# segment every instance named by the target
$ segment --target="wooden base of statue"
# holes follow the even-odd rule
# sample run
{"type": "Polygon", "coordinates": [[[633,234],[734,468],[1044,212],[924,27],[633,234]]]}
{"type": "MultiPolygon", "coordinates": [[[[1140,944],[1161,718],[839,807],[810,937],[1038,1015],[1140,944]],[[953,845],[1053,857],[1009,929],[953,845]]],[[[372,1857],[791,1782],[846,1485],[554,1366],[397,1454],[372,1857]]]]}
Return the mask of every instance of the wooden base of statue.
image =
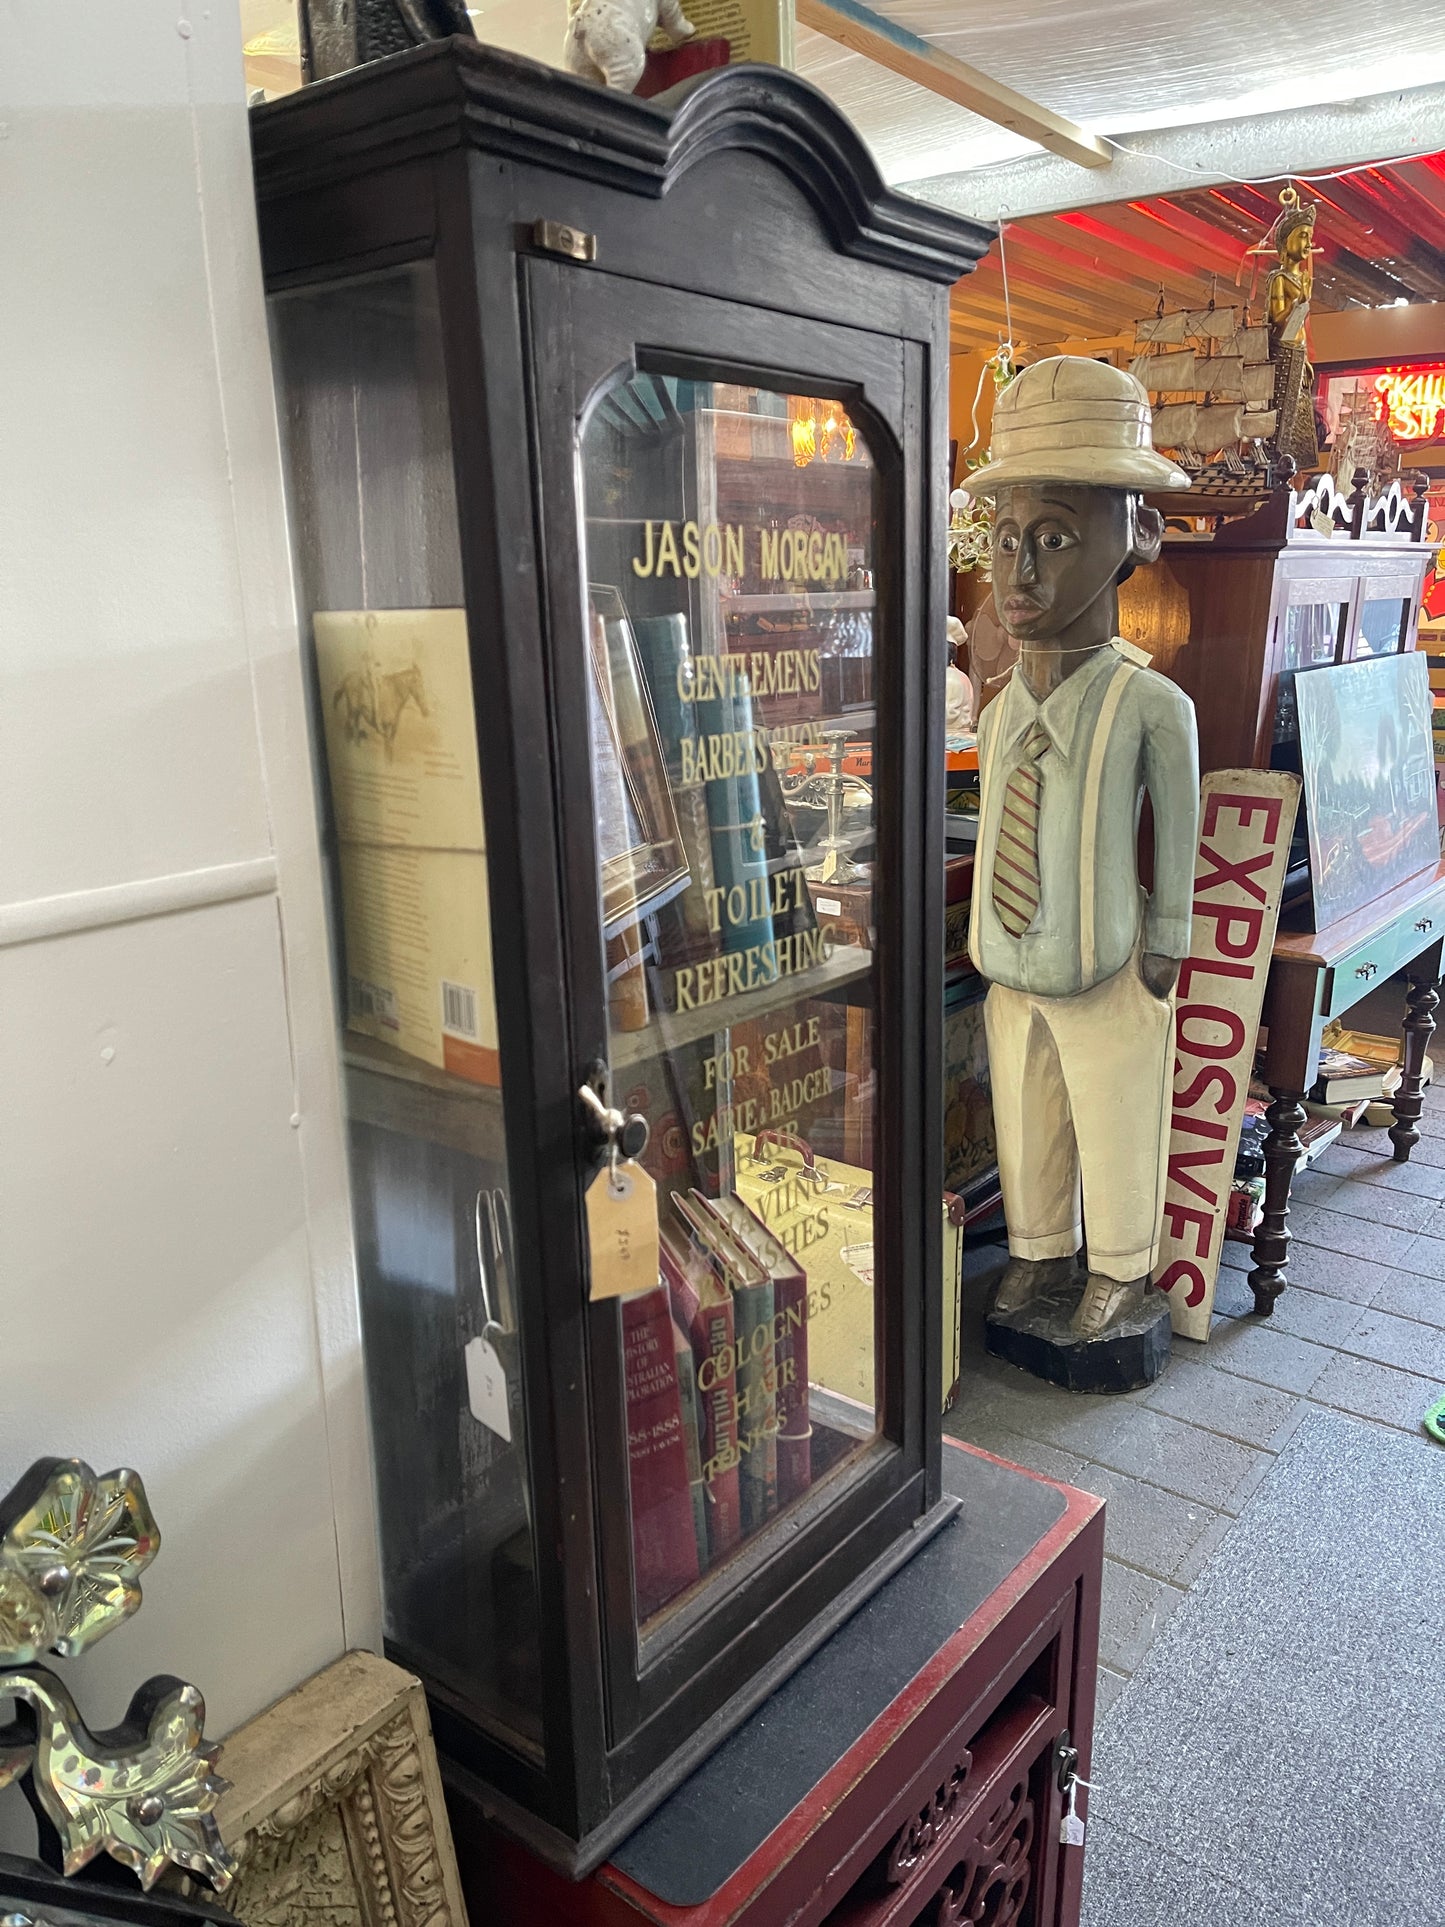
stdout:
{"type": "Polygon", "coordinates": [[[990,1311],[985,1322],[985,1341],[988,1352],[1046,1381],[1073,1391],[1117,1395],[1151,1384],[1163,1372],[1170,1355],[1172,1333],[1168,1297],[1150,1290],[1139,1307],[1095,1338],[1080,1337],[1069,1324],[1082,1291],[1082,1279],[1043,1293],[1015,1311],[990,1311]]]}
{"type": "Polygon", "coordinates": [[[485,1822],[470,1800],[453,1799],[453,1830],[471,1918],[549,1927],[876,1927],[915,1921],[1077,1927],[1084,1851],[1059,1842],[1069,1776],[1090,1777],[1104,1516],[1097,1500],[946,1440],[943,1485],[964,1497],[964,1511],[854,1615],[595,1872],[576,1885],[485,1822]]]}

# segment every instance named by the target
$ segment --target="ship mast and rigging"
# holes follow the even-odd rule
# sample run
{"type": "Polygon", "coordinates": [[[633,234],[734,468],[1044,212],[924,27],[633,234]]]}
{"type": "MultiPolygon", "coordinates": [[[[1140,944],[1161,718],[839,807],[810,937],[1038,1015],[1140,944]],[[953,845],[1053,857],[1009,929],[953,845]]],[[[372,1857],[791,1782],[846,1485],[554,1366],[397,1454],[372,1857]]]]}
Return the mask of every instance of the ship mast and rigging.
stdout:
{"type": "Polygon", "coordinates": [[[1301,203],[1296,189],[1287,186],[1280,194],[1281,212],[1265,240],[1248,254],[1273,254],[1262,316],[1252,320],[1248,301],[1220,305],[1213,297],[1206,308],[1166,310],[1162,293],[1155,313],[1136,322],[1133,371],[1148,388],[1153,409],[1153,440],[1190,474],[1195,488],[1214,492],[1264,494],[1284,477],[1283,457],[1289,457],[1297,471],[1316,466],[1319,456],[1313,417],[1313,377],[1304,343],[1313,277],[1311,263],[1316,207],[1301,203]]]}

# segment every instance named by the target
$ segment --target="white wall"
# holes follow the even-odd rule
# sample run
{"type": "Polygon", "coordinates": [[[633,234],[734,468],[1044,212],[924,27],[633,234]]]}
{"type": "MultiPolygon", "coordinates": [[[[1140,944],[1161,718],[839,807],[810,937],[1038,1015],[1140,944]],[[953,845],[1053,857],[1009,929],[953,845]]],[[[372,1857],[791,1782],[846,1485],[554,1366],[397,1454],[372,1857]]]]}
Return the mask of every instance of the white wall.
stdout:
{"type": "Polygon", "coordinates": [[[0,1491],[40,1452],[134,1466],[145,1478],[165,1540],[138,1617],[68,1673],[92,1722],[109,1723],[148,1672],[174,1671],[201,1686],[217,1736],[380,1627],[375,1545],[323,909],[252,198],[236,0],[111,0],[78,10],[47,0],[0,0],[0,1069],[0,1491]]]}

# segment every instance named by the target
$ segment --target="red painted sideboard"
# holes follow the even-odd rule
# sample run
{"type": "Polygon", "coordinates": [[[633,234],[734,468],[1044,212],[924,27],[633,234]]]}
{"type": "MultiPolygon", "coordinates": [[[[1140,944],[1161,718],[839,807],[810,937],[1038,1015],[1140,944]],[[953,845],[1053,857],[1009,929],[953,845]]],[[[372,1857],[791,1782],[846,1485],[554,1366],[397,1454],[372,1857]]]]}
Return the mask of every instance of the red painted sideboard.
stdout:
{"type": "Polygon", "coordinates": [[[471,1916],[507,1927],[877,1927],[1077,1927],[1084,1850],[1060,1845],[1061,1766],[1071,1745],[1087,1779],[1092,1735],[1103,1540],[1102,1502],[959,1445],[945,1451],[945,1484],[963,1498],[963,1514],[848,1622],[593,1875],[574,1885],[477,1818],[470,1802],[455,1802],[454,1827],[471,1916]]]}

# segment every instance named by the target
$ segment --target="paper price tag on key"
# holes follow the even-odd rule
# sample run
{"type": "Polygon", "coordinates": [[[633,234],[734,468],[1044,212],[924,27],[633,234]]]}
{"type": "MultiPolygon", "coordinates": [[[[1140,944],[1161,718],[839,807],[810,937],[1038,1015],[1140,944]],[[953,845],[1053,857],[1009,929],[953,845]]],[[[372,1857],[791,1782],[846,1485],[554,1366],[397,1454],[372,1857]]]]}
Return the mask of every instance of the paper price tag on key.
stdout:
{"type": "Polygon", "coordinates": [[[503,1440],[510,1443],[511,1431],[508,1389],[504,1367],[486,1334],[470,1339],[464,1350],[469,1406],[474,1417],[503,1440]]]}
{"type": "Polygon", "coordinates": [[[1079,1785],[1089,1785],[1074,1777],[1069,1784],[1067,1794],[1067,1808],[1061,1817],[1060,1828],[1060,1840],[1062,1845],[1082,1847],[1085,1842],[1086,1827],[1084,1820],[1077,1814],[1077,1798],[1079,1785]]]}
{"type": "Polygon", "coordinates": [[[656,1287],[659,1274],[659,1239],[656,1185],[644,1168],[633,1159],[605,1165],[588,1186],[586,1197],[590,1252],[590,1299],[594,1301],[629,1295],[656,1287]]]}

